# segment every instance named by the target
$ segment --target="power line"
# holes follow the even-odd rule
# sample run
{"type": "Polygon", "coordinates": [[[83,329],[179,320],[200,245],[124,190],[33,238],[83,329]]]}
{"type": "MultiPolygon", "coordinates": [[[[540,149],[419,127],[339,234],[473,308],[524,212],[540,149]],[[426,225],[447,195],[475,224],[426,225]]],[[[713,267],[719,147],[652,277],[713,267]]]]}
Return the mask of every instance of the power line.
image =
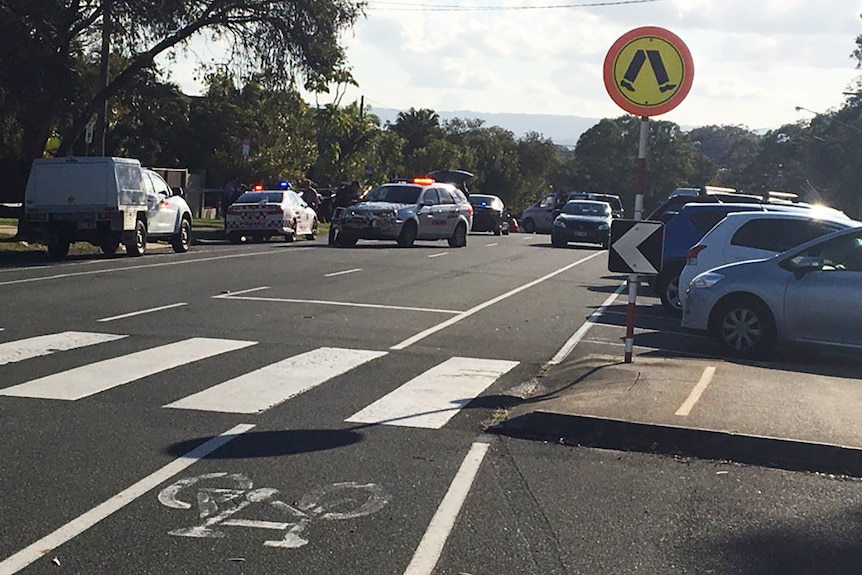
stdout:
{"type": "Polygon", "coordinates": [[[523,6],[473,6],[430,4],[409,4],[398,2],[392,2],[371,0],[365,8],[371,11],[408,11],[443,12],[471,12],[494,11],[529,10],[570,9],[613,6],[659,2],[664,0],[610,0],[599,2],[560,4],[553,5],[523,6]]]}

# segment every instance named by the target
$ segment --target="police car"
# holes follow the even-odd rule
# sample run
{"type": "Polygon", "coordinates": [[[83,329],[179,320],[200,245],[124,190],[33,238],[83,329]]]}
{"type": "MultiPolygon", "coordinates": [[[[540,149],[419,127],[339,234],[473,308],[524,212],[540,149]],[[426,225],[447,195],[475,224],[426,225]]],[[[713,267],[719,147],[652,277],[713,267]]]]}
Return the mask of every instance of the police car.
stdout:
{"type": "Polygon", "coordinates": [[[330,245],[347,246],[355,245],[359,239],[378,240],[393,240],[403,247],[411,246],[417,240],[437,240],[446,239],[450,247],[462,247],[466,245],[468,231],[472,228],[473,208],[463,193],[452,184],[438,182],[431,178],[416,178],[411,181],[388,183],[371,190],[355,205],[337,208],[333,214],[329,241],[330,245]]]}
{"type": "Polygon", "coordinates": [[[262,186],[256,186],[254,190],[243,193],[227,210],[225,222],[225,230],[230,243],[240,243],[244,239],[254,241],[265,241],[274,236],[283,236],[286,242],[293,242],[299,235],[313,241],[318,225],[316,212],[306,204],[296,192],[285,188],[264,190],[262,186]]]}

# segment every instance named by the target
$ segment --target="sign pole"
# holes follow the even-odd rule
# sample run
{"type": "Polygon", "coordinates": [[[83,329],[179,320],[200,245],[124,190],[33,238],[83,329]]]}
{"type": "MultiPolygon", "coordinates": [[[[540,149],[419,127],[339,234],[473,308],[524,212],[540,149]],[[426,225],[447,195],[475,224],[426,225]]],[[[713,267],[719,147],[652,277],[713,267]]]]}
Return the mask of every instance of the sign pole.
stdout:
{"type": "MultiPolygon", "coordinates": [[[[635,194],[635,200],[634,219],[638,221],[643,220],[643,203],[645,187],[646,159],[649,129],[649,116],[641,116],[638,154],[636,167],[637,171],[635,194]]],[[[628,282],[628,295],[627,318],[624,359],[624,363],[632,363],[634,331],[637,294],[639,283],[639,275],[634,273],[629,275],[628,282]]]]}

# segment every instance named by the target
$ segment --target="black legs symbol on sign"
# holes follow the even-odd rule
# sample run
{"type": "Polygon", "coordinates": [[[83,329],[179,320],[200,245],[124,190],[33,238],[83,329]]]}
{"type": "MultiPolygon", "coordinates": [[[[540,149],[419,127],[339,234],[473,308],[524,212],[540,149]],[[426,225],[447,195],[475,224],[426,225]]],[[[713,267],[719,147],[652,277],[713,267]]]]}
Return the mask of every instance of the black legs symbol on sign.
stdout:
{"type": "Polygon", "coordinates": [[[635,53],[624,75],[623,80],[620,81],[620,86],[634,93],[634,88],[633,83],[637,78],[646,60],[649,59],[650,64],[659,87],[661,93],[674,89],[678,85],[669,83],[670,79],[662,59],[660,52],[656,50],[643,50],[639,49],[635,53]]]}

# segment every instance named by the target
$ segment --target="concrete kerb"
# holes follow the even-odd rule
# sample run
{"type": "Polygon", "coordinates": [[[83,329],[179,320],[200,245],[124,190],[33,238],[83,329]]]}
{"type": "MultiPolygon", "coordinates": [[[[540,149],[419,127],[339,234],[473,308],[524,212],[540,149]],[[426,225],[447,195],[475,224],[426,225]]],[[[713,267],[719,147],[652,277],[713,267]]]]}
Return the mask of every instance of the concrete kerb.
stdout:
{"type": "Polygon", "coordinates": [[[699,360],[636,357],[634,364],[621,364],[621,358],[605,356],[589,356],[565,363],[541,376],[533,394],[522,399],[508,411],[508,418],[491,427],[488,431],[508,436],[581,446],[728,461],[797,471],[818,472],[862,477],[862,449],[853,446],[737,432],[730,423],[726,429],[713,429],[684,424],[684,417],[678,425],[669,417],[655,418],[657,412],[668,413],[669,406],[682,404],[681,391],[691,388],[691,384],[707,362],[699,360]]]}

